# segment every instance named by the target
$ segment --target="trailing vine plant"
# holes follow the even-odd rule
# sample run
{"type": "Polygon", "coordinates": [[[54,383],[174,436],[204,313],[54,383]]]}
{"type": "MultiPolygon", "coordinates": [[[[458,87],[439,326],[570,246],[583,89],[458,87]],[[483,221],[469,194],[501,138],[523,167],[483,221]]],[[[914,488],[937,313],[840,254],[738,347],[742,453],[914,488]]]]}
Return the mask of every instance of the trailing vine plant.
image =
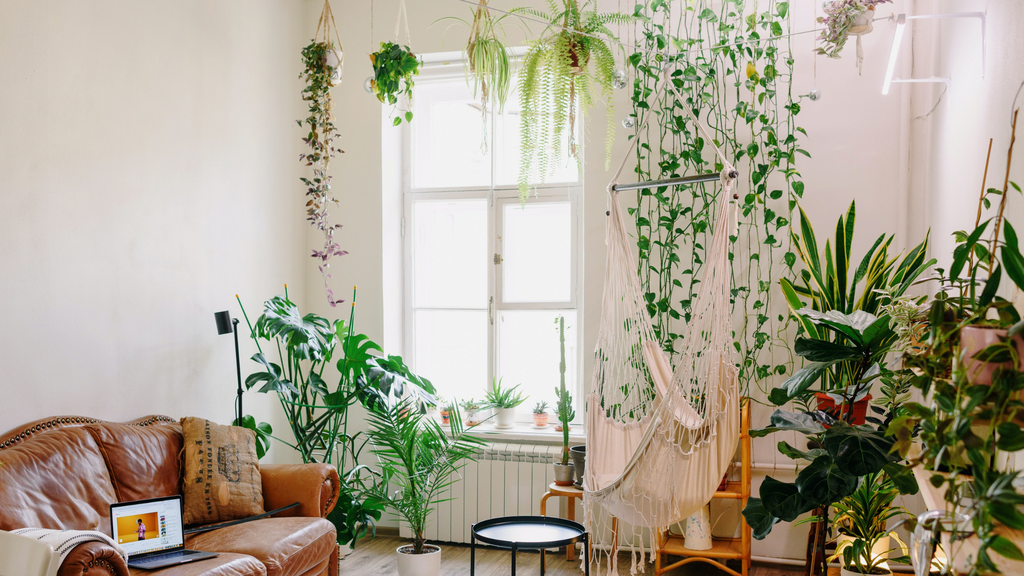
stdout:
{"type": "Polygon", "coordinates": [[[300,77],[306,85],[302,92],[302,99],[308,103],[308,115],[306,119],[296,121],[300,127],[306,126],[309,130],[302,140],[310,150],[300,155],[300,161],[305,161],[306,166],[312,168],[312,177],[300,177],[307,190],[307,221],[324,235],[323,249],[312,251],[312,257],[318,261],[318,268],[323,278],[328,302],[333,307],[344,300],[335,298],[328,280],[333,276],[329,273],[330,261],[333,257],[347,254],[334,239],[334,232],[341,228],[341,224],[332,224],[329,217],[329,207],[338,203],[331,193],[331,177],[328,173],[331,159],[335,153],[345,153],[334,146],[334,139],[339,136],[334,124],[332,89],[333,84],[340,79],[340,74],[333,78],[336,71],[329,63],[328,57],[341,52],[340,38],[336,46],[330,39],[330,30],[335,30],[329,2],[325,2],[317,32],[313,40],[302,50],[303,70],[300,77]]]}
{"type": "MultiPolygon", "coordinates": [[[[792,92],[793,59],[789,37],[789,3],[780,1],[701,0],[675,5],[664,0],[646,0],[636,6],[635,15],[645,21],[636,31],[639,49],[627,58],[634,78],[632,96],[635,125],[643,127],[645,115],[655,116],[637,136],[637,177],[642,181],[723,170],[710,142],[704,140],[681,107],[686,106],[710,129],[715,141],[742,175],[733,190],[739,194],[739,220],[730,251],[733,281],[732,302],[737,320],[734,324],[734,346],[741,357],[740,378],[748,394],[750,384],[787,371],[793,356],[782,336],[789,317],[782,298],[775,300],[779,270],[792,276],[796,255],[790,248],[789,228],[793,210],[805,190],[795,163],[800,155],[809,156],[799,145],[798,135],[807,133],[794,122],[801,108],[792,92]],[[686,102],[680,102],[670,89],[657,101],[652,101],[666,65],[673,67],[670,78],[686,102]]],[[[637,192],[636,206],[627,209],[634,219],[639,256],[638,273],[657,336],[666,352],[674,354],[674,342],[683,335],[697,292],[717,210],[729,207],[717,182],[684,186],[643,189],[637,192]]]]}
{"type": "Polygon", "coordinates": [[[562,156],[563,139],[568,138],[568,153],[579,163],[576,135],[577,113],[588,110],[594,101],[594,89],[598,89],[607,106],[606,165],[614,139],[614,119],[611,95],[615,68],[615,57],[609,45],[617,37],[607,25],[637,22],[639,17],[621,13],[598,13],[595,0],[547,0],[548,10],[544,11],[524,7],[513,9],[511,13],[543,19],[549,25],[539,39],[533,42],[524,58],[518,85],[521,105],[520,144],[521,153],[518,185],[521,203],[526,201],[532,183],[542,182],[553,168],[552,161],[562,156]]]}

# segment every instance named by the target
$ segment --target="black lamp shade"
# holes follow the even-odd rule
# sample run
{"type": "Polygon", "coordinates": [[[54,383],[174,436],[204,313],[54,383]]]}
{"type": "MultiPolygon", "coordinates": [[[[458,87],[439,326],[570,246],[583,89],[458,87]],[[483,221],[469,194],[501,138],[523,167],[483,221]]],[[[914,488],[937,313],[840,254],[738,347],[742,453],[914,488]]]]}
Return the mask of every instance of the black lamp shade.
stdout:
{"type": "Polygon", "coordinates": [[[223,311],[214,313],[218,332],[219,335],[229,334],[233,332],[232,320],[229,311],[223,311]]]}

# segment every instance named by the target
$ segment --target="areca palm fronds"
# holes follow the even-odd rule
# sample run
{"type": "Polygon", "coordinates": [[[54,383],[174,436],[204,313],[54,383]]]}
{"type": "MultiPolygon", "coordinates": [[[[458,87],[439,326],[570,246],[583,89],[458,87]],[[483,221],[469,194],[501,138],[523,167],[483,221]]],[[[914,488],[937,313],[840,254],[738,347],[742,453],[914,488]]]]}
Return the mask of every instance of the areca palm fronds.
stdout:
{"type": "Polygon", "coordinates": [[[533,180],[542,183],[553,168],[552,161],[561,157],[563,139],[568,138],[568,151],[579,167],[576,127],[577,113],[586,111],[594,102],[594,89],[598,88],[607,105],[606,166],[614,139],[613,111],[611,94],[616,60],[608,43],[616,37],[608,25],[638,22],[641,18],[621,13],[597,13],[595,0],[582,0],[582,8],[577,0],[548,0],[548,11],[518,7],[510,12],[544,19],[549,25],[540,39],[532,43],[524,59],[518,85],[521,108],[519,193],[524,203],[533,180]]]}
{"type": "Polygon", "coordinates": [[[444,430],[436,420],[427,417],[412,401],[393,402],[382,396],[368,415],[370,427],[368,434],[373,452],[378,458],[381,468],[380,480],[366,492],[369,500],[380,504],[408,523],[414,534],[414,554],[422,553],[428,521],[434,506],[451,498],[443,498],[445,489],[453,483],[453,476],[459,472],[468,460],[473,460],[484,441],[466,434],[458,410],[450,412],[450,433],[444,430]]]}

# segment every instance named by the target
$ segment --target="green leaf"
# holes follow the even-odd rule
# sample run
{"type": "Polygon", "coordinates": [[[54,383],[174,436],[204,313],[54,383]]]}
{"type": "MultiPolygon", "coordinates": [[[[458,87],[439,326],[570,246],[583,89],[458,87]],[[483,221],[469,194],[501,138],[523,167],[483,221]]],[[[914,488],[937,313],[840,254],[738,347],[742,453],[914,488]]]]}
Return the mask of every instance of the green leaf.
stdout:
{"type": "Polygon", "coordinates": [[[1024,561],[1024,556],[1018,546],[1004,536],[996,536],[988,547],[1006,558],[1019,561],[1024,561]]]}
{"type": "Polygon", "coordinates": [[[986,221],[976,228],[967,239],[965,243],[957,247],[954,253],[954,259],[949,272],[949,277],[952,281],[958,279],[967,259],[971,254],[974,246],[986,228],[990,221],[986,221]]]}
{"type": "Polygon", "coordinates": [[[858,359],[863,355],[858,349],[852,347],[823,340],[804,338],[797,338],[795,343],[794,350],[796,354],[804,358],[813,362],[835,362],[847,360],[858,359]]]}
{"type": "Polygon", "coordinates": [[[1011,422],[1004,422],[997,427],[998,434],[997,447],[1002,450],[1013,452],[1024,450],[1024,434],[1019,425],[1011,422]]]}
{"type": "Polygon", "coordinates": [[[402,121],[401,117],[396,116],[393,120],[393,126],[398,126],[402,121]]]}
{"type": "Polygon", "coordinates": [[[893,482],[898,491],[902,494],[907,495],[913,495],[919,493],[919,486],[910,466],[902,466],[897,463],[888,463],[883,468],[885,473],[893,482]]]}
{"type": "Polygon", "coordinates": [[[753,538],[760,540],[764,539],[770,532],[772,528],[780,519],[768,513],[765,509],[760,498],[756,498],[750,497],[742,512],[748,524],[751,528],[753,538]]]}
{"type": "Polygon", "coordinates": [[[1000,284],[1002,273],[1002,266],[998,264],[995,270],[987,281],[978,302],[978,306],[981,308],[988,306],[992,301],[1000,284]]]}
{"type": "Polygon", "coordinates": [[[780,453],[792,459],[800,459],[812,461],[821,456],[827,454],[825,450],[818,448],[803,452],[794,448],[786,442],[782,440],[777,446],[780,453]]]}
{"type": "Polygon", "coordinates": [[[857,485],[857,478],[845,472],[827,454],[818,457],[798,474],[795,484],[803,498],[816,506],[825,505],[838,501],[854,492],[857,485]]]}
{"type": "MultiPolygon", "coordinates": [[[[786,380],[777,389],[784,390],[786,401],[793,398],[797,397],[805,391],[821,377],[829,367],[836,363],[834,360],[829,362],[813,362],[804,366],[786,380]]],[[[772,400],[776,405],[780,405],[786,402],[777,402],[783,397],[777,394],[772,400]]]]}
{"type": "Polygon", "coordinates": [[[894,442],[869,426],[852,426],[842,422],[838,422],[824,433],[822,440],[822,446],[842,469],[856,477],[879,472],[893,458],[888,454],[894,442]]]}
{"type": "Polygon", "coordinates": [[[1024,514],[1013,505],[1008,505],[1004,503],[991,502],[987,506],[987,510],[996,520],[1010,528],[1018,530],[1024,530],[1024,514]]]}
{"type": "Polygon", "coordinates": [[[1024,259],[1019,251],[1011,249],[1008,245],[1001,246],[1001,259],[1007,274],[1018,288],[1024,290],[1024,259]]]}
{"type": "Polygon", "coordinates": [[[795,484],[785,483],[776,480],[770,476],[766,476],[761,485],[759,493],[763,507],[770,514],[785,522],[792,522],[800,515],[816,507],[801,495],[795,484]]]}

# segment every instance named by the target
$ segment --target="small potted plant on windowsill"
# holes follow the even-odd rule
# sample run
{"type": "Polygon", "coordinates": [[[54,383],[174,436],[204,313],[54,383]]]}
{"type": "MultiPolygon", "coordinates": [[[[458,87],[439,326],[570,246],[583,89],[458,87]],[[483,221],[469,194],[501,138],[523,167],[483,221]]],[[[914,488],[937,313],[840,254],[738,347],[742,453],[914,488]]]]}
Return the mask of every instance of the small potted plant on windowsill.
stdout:
{"type": "Polygon", "coordinates": [[[465,413],[465,421],[467,426],[476,426],[480,424],[486,419],[485,412],[485,408],[482,402],[479,402],[471,398],[467,400],[462,401],[460,405],[461,405],[465,413]]]}
{"type": "Polygon", "coordinates": [[[546,428],[548,424],[549,414],[547,413],[548,405],[546,401],[539,401],[533,409],[533,419],[535,428],[546,428]]]}
{"type": "Polygon", "coordinates": [[[495,424],[495,428],[505,430],[513,428],[515,424],[515,409],[526,401],[526,397],[516,392],[520,385],[516,385],[505,389],[501,387],[501,378],[493,382],[491,390],[485,395],[484,407],[496,410],[497,420],[495,424]]]}

